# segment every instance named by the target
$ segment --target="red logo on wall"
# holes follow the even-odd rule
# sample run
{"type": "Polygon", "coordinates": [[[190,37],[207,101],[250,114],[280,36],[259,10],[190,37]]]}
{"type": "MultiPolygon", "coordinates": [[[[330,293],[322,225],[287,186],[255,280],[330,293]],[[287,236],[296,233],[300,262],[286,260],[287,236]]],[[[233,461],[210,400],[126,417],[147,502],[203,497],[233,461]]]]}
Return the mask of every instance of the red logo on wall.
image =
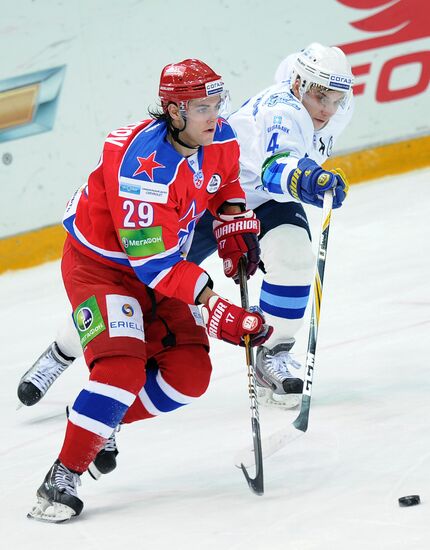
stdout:
{"type": "MultiPolygon", "coordinates": [[[[378,49],[397,44],[416,40],[430,36],[430,27],[429,23],[430,7],[428,0],[397,0],[393,4],[393,0],[336,0],[347,7],[364,10],[374,10],[372,14],[349,24],[358,30],[377,34],[379,35],[349,43],[338,45],[347,54],[351,54],[378,49]]],[[[376,92],[376,101],[383,103],[406,98],[423,93],[428,87],[430,80],[430,50],[424,50],[407,53],[387,60],[381,67],[378,78],[376,92]],[[393,73],[399,67],[415,64],[419,67],[416,82],[403,88],[394,88],[389,84],[393,73]]],[[[354,75],[358,77],[370,74],[372,70],[372,62],[351,67],[354,75]]],[[[366,83],[359,83],[354,86],[354,96],[365,94],[366,83]]]]}

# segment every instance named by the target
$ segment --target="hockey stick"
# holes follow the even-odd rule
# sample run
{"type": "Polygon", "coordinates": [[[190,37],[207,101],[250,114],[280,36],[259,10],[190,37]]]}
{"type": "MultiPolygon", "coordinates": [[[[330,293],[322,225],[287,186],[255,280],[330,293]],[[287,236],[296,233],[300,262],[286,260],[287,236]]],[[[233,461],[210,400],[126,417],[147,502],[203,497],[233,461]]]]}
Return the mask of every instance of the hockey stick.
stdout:
{"type": "Polygon", "coordinates": [[[302,400],[300,412],[293,424],[296,429],[305,432],[308,428],[313,379],[320,313],[322,298],[324,275],[329,233],[333,199],[333,190],[327,190],[324,195],[322,215],[322,224],[320,234],[317,262],[317,267],[315,276],[313,300],[305,368],[305,375],[302,400]]]}
{"type": "MultiPolygon", "coordinates": [[[[307,351],[304,386],[301,406],[299,414],[294,422],[264,438],[262,447],[264,450],[263,459],[267,458],[304,433],[308,428],[315,358],[323,285],[326,256],[333,198],[333,191],[327,191],[324,196],[321,227],[314,287],[314,292],[307,351]]],[[[252,451],[244,449],[236,455],[235,464],[240,464],[242,468],[253,463],[252,451]]]]}
{"type": "MultiPolygon", "coordinates": [[[[248,374],[248,387],[250,403],[251,421],[253,441],[254,463],[256,472],[254,478],[250,477],[245,465],[241,462],[240,466],[250,488],[256,495],[263,495],[264,491],[263,461],[258,406],[256,395],[256,382],[254,356],[252,348],[250,344],[250,335],[244,337],[246,355],[246,359],[248,374]]],[[[239,281],[242,307],[248,310],[249,304],[245,259],[239,262],[239,281]]]]}

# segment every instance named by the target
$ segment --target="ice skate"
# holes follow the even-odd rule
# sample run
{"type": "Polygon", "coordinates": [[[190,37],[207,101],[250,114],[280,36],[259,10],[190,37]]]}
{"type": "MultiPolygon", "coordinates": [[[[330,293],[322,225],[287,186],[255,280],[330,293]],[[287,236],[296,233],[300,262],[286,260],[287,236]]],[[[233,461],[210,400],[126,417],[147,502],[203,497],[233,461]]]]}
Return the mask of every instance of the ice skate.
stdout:
{"type": "Polygon", "coordinates": [[[93,479],[98,480],[103,474],[107,474],[113,471],[117,465],[116,458],[119,452],[117,447],[115,434],[121,428],[118,426],[106,442],[104,447],[97,455],[92,463],[88,466],[88,473],[93,479]]]}
{"type": "Polygon", "coordinates": [[[79,474],[71,471],[66,467],[57,459],[47,474],[42,484],[37,491],[37,503],[27,515],[28,518],[51,523],[61,523],[70,520],[71,518],[80,514],[83,508],[83,502],[77,497],[77,486],[81,484],[79,474]]]}
{"type": "Polygon", "coordinates": [[[22,377],[19,383],[17,393],[20,403],[27,406],[31,406],[39,402],[51,386],[67,367],[73,362],[74,358],[64,356],[60,351],[56,342],[53,342],[22,377]]]}
{"type": "Polygon", "coordinates": [[[294,342],[280,343],[271,349],[264,346],[260,346],[257,351],[256,360],[256,375],[258,386],[257,393],[259,404],[289,409],[297,407],[300,403],[303,386],[303,381],[291,371],[294,369],[299,370],[302,366],[292,356],[290,352],[294,342]]]}

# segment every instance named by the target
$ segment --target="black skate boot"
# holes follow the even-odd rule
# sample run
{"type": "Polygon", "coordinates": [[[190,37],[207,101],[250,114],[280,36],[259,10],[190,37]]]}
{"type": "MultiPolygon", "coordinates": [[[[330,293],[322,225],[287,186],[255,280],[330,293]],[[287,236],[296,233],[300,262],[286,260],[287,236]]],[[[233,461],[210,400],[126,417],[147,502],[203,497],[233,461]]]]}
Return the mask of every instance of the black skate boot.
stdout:
{"type": "Polygon", "coordinates": [[[18,387],[17,394],[20,401],[23,405],[31,406],[39,402],[54,382],[74,360],[76,358],[67,357],[60,351],[56,342],[53,342],[44,352],[27,372],[21,377],[18,387]]]}
{"type": "Polygon", "coordinates": [[[88,466],[88,472],[93,479],[98,480],[103,474],[107,474],[111,472],[116,468],[117,464],[116,458],[119,453],[116,443],[115,433],[121,429],[119,425],[113,432],[109,439],[106,442],[104,447],[97,455],[92,463],[88,466]]]}
{"type": "Polygon", "coordinates": [[[77,497],[77,486],[81,484],[80,475],[71,471],[66,467],[57,459],[47,474],[42,485],[39,488],[37,492],[37,503],[26,517],[37,520],[54,523],[61,523],[69,520],[74,516],[78,516],[81,512],[83,508],[83,502],[77,497]]]}

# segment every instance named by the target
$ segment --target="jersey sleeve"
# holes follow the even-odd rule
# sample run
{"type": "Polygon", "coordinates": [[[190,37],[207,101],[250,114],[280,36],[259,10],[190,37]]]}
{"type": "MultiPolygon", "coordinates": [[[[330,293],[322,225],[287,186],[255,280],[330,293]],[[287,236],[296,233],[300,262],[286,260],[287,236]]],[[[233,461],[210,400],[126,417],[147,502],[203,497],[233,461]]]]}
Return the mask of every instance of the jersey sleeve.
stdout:
{"type": "Polygon", "coordinates": [[[280,202],[293,200],[287,189],[287,183],[290,172],[296,169],[299,160],[305,156],[311,145],[309,140],[313,133],[313,127],[312,122],[308,114],[304,112],[302,107],[292,102],[288,109],[284,108],[278,108],[266,109],[262,114],[264,118],[264,133],[261,137],[261,145],[263,149],[263,162],[261,168],[261,179],[263,187],[272,199],[280,202]]]}

